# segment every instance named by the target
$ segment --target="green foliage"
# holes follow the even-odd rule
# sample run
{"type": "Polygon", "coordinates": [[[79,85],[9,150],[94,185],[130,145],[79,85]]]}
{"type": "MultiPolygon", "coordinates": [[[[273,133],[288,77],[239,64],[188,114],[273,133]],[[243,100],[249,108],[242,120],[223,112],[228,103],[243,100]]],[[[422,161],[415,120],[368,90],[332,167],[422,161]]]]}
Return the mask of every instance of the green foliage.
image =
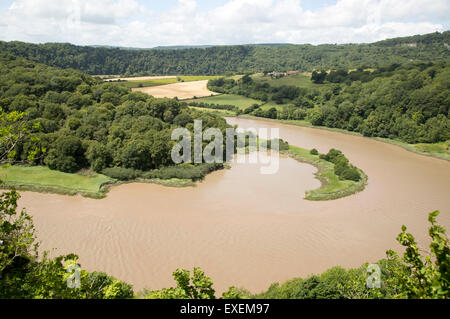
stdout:
{"type": "Polygon", "coordinates": [[[83,167],[84,161],[84,150],[82,146],[81,141],[78,137],[72,136],[62,136],[56,140],[54,144],[54,148],[51,149],[45,159],[45,163],[47,164],[49,168],[65,172],[73,173],[83,167]]]}
{"type": "Polygon", "coordinates": [[[212,288],[213,284],[211,278],[207,277],[200,268],[194,268],[192,275],[188,270],[177,269],[172,275],[177,283],[176,287],[154,291],[152,291],[145,297],[149,299],[215,299],[215,290],[212,288]]]}
{"type": "MultiPolygon", "coordinates": [[[[38,131],[41,127],[39,123],[28,123],[25,119],[27,113],[15,111],[7,113],[0,107],[0,158],[2,161],[7,160],[12,162],[17,155],[16,148],[18,143],[22,141],[25,135],[30,133],[33,131],[38,131]]],[[[29,161],[33,161],[40,150],[36,146],[39,142],[39,137],[34,137],[29,140],[33,145],[26,150],[24,157],[29,161]]]]}
{"type": "Polygon", "coordinates": [[[229,288],[229,290],[223,293],[221,298],[224,299],[250,299],[250,292],[245,289],[232,286],[232,287],[229,288]]]}
{"type": "Polygon", "coordinates": [[[327,76],[327,73],[324,71],[316,72],[318,71],[313,71],[311,79],[314,83],[319,84],[323,84],[324,81],[327,76]]]}
{"type": "Polygon", "coordinates": [[[0,255],[0,274],[2,278],[6,277],[10,274],[13,274],[27,266],[31,258],[37,256],[38,245],[35,241],[35,229],[31,218],[24,209],[17,213],[17,202],[20,196],[16,191],[0,194],[0,232],[1,236],[0,255]]]}
{"type": "Polygon", "coordinates": [[[132,286],[117,279],[115,279],[111,277],[108,277],[112,279],[109,285],[108,285],[102,290],[102,294],[101,297],[95,299],[129,299],[134,297],[134,292],[133,294],[132,286]]]}
{"type": "Polygon", "coordinates": [[[110,168],[106,168],[101,171],[101,173],[112,178],[123,181],[132,180],[133,180],[141,176],[142,176],[142,171],[134,170],[136,169],[117,167],[114,167],[110,168]]]}
{"type": "MultiPolygon", "coordinates": [[[[406,248],[401,260],[406,265],[407,269],[405,273],[400,275],[400,283],[402,287],[402,291],[401,295],[410,298],[428,298],[439,299],[444,298],[446,299],[450,297],[449,283],[450,279],[449,267],[450,265],[450,254],[449,241],[445,229],[436,223],[436,218],[439,214],[439,211],[430,212],[428,220],[432,224],[429,228],[429,234],[431,238],[430,249],[430,254],[425,256],[421,255],[420,249],[413,235],[406,232],[406,226],[402,226],[402,232],[397,236],[397,241],[406,248]]],[[[399,260],[398,254],[391,250],[387,252],[388,257],[393,260],[399,260]]]]}
{"type": "Polygon", "coordinates": [[[266,299],[369,299],[392,298],[396,291],[393,281],[393,274],[389,269],[400,266],[393,261],[382,260],[377,263],[380,268],[383,280],[381,288],[368,288],[366,284],[368,263],[356,269],[345,269],[341,267],[335,267],[330,269],[319,275],[313,275],[306,278],[295,278],[286,282],[281,285],[277,283],[271,285],[268,290],[252,297],[266,299]]]}
{"type": "Polygon", "coordinates": [[[142,174],[142,178],[151,179],[155,178],[159,179],[166,180],[174,178],[181,179],[189,179],[195,181],[202,180],[208,173],[224,168],[223,164],[219,163],[205,163],[196,165],[188,164],[183,164],[176,166],[170,166],[161,168],[157,170],[153,170],[142,174]]]}
{"type": "Polygon", "coordinates": [[[210,104],[202,102],[189,102],[189,106],[193,106],[203,108],[215,109],[220,110],[238,111],[239,110],[236,106],[232,105],[211,104],[210,104]]]}
{"type": "Polygon", "coordinates": [[[319,154],[318,150],[314,148],[314,150],[313,148],[310,152],[311,155],[319,155],[319,154]]]}
{"type": "Polygon", "coordinates": [[[178,126],[185,127],[187,124],[192,123],[193,123],[193,120],[191,116],[187,113],[180,113],[174,118],[173,123],[178,126]]]}
{"type": "MultiPolygon", "coordinates": [[[[278,150],[281,151],[288,151],[290,147],[289,148],[289,143],[285,141],[282,139],[277,139],[278,143],[278,150]]],[[[272,143],[276,140],[274,139],[272,140],[268,140],[267,143],[267,149],[272,149],[272,143]]]]}
{"type": "Polygon", "coordinates": [[[357,168],[350,164],[348,159],[344,155],[341,151],[335,149],[331,149],[327,154],[321,154],[319,157],[334,164],[334,171],[337,176],[342,180],[351,180],[357,182],[361,180],[361,176],[357,168]]]}

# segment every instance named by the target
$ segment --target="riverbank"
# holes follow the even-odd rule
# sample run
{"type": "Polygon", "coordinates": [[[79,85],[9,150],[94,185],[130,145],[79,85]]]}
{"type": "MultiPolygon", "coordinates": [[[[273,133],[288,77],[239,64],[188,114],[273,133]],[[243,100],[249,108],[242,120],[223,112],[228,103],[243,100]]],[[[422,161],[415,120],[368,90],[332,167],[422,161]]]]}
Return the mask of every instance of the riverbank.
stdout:
{"type": "MultiPolygon", "coordinates": [[[[386,138],[374,137],[365,137],[367,138],[373,139],[390,144],[399,146],[407,150],[421,155],[433,157],[445,160],[450,162],[450,154],[449,150],[450,146],[450,141],[438,143],[430,144],[425,143],[415,144],[410,144],[397,140],[390,139],[386,138]]],[[[243,118],[254,119],[262,121],[267,121],[276,122],[284,124],[296,126],[307,127],[341,133],[351,135],[364,137],[363,135],[359,133],[336,128],[332,128],[321,126],[313,126],[310,122],[303,120],[284,120],[263,118],[255,116],[249,115],[241,115],[233,117],[243,118]]]]}
{"type": "Polygon", "coordinates": [[[105,198],[111,187],[131,183],[145,183],[162,185],[168,187],[191,187],[196,185],[195,181],[191,179],[171,178],[166,179],[156,178],[143,178],[139,177],[131,180],[123,181],[100,174],[85,170],[75,173],[66,173],[49,169],[48,167],[38,166],[5,166],[0,168],[0,179],[2,182],[0,189],[9,189],[13,188],[17,190],[44,193],[49,193],[72,196],[79,195],[90,198],[99,199],[105,198]]]}

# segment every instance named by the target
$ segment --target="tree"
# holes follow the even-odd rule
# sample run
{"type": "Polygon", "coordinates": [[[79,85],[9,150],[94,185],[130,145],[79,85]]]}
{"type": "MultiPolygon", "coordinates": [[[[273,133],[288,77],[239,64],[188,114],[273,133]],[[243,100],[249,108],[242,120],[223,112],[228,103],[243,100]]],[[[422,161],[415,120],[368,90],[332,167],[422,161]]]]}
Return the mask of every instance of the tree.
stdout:
{"type": "Polygon", "coordinates": [[[266,114],[267,117],[272,119],[276,119],[277,117],[277,109],[273,107],[269,109],[266,114]]]}
{"type": "Polygon", "coordinates": [[[174,124],[178,126],[185,127],[189,123],[193,123],[193,121],[192,117],[188,114],[183,112],[179,114],[174,118],[173,123],[174,124]]]}
{"type": "Polygon", "coordinates": [[[148,170],[154,167],[151,155],[152,153],[152,144],[149,140],[135,138],[129,141],[124,147],[121,152],[121,162],[125,168],[131,168],[144,170],[148,170]]]}
{"type": "Polygon", "coordinates": [[[91,165],[91,169],[96,172],[100,172],[110,164],[112,160],[112,157],[107,147],[99,142],[93,141],[95,142],[91,143],[86,153],[86,157],[91,165]]]}
{"type": "MultiPolygon", "coordinates": [[[[30,132],[29,126],[25,119],[26,113],[14,111],[6,114],[0,107],[0,162],[7,160],[11,161],[16,155],[15,149],[18,143],[23,139],[26,134],[30,132]]],[[[39,148],[35,146],[34,148],[30,149],[27,155],[28,160],[32,161],[39,150],[39,148]]],[[[40,124],[36,123],[31,124],[32,129],[40,130],[40,124]]],[[[39,138],[35,137],[31,139],[35,145],[39,142],[39,138]]]]}
{"type": "Polygon", "coordinates": [[[82,168],[85,161],[83,148],[80,139],[76,137],[72,136],[62,136],[56,140],[55,147],[51,149],[45,159],[45,163],[52,169],[56,169],[65,172],[74,172],[82,168]]]}
{"type": "Polygon", "coordinates": [[[317,84],[323,84],[324,81],[327,75],[328,74],[324,71],[316,72],[318,71],[313,71],[311,78],[312,81],[317,84]]]}

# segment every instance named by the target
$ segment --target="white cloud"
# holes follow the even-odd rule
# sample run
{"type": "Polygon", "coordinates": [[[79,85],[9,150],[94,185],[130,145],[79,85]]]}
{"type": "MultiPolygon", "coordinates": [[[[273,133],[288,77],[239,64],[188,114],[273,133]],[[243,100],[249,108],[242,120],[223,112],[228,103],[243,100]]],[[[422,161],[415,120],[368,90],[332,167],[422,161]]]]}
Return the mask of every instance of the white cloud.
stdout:
{"type": "Polygon", "coordinates": [[[221,6],[209,11],[200,10],[197,0],[178,0],[177,6],[166,12],[157,13],[149,11],[136,0],[16,0],[6,12],[0,13],[0,34],[3,40],[18,40],[34,42],[61,41],[79,44],[101,44],[143,47],[150,47],[159,45],[192,44],[233,44],[271,42],[310,43],[330,43],[371,42],[389,37],[404,36],[445,30],[445,26],[438,22],[445,20],[450,10],[450,0],[435,0],[431,2],[425,2],[421,0],[339,0],[335,3],[313,11],[303,8],[300,0],[228,0],[221,6]]]}

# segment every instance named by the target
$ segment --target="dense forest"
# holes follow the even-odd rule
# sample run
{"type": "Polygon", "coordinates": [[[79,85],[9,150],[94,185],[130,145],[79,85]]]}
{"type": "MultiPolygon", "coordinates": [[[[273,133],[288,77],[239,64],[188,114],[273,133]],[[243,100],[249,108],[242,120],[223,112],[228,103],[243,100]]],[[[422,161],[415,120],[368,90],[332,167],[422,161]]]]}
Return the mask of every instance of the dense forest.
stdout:
{"type": "MultiPolygon", "coordinates": [[[[228,126],[223,118],[189,109],[186,104],[173,99],[156,99],[143,93],[133,92],[126,88],[112,83],[104,83],[79,71],[68,69],[59,69],[3,54],[0,58],[0,106],[3,114],[24,114],[23,125],[27,126],[27,134],[15,146],[11,160],[15,162],[27,162],[29,152],[35,152],[36,145],[40,144],[33,159],[33,164],[46,165],[51,168],[65,172],[74,172],[84,168],[90,168],[97,172],[102,172],[114,178],[129,179],[135,176],[137,172],[154,170],[172,165],[171,150],[175,142],[171,140],[172,130],[176,127],[185,127],[193,132],[193,119],[203,120],[203,130],[213,126],[224,131],[228,126]]],[[[177,170],[171,169],[168,174],[177,174],[177,170]]],[[[194,169],[192,173],[197,176],[199,171],[194,169]]],[[[208,166],[203,171],[212,169],[208,166]]]]}
{"type": "Polygon", "coordinates": [[[333,70],[329,73],[322,71],[313,73],[311,80],[322,85],[309,88],[287,85],[275,86],[266,81],[261,81],[248,75],[237,81],[230,79],[209,80],[209,88],[214,91],[241,95],[280,106],[278,109],[274,107],[265,110],[258,105],[245,109],[243,113],[270,118],[293,120],[307,120],[314,125],[343,129],[362,133],[366,136],[372,136],[399,139],[408,143],[435,143],[450,139],[450,63],[435,63],[407,64],[402,65],[396,64],[372,70],[361,68],[351,71],[344,69],[333,70]]]}
{"type": "Polygon", "coordinates": [[[77,69],[92,75],[108,74],[135,75],[224,75],[232,73],[254,73],[269,70],[287,71],[291,70],[312,71],[316,69],[349,68],[364,66],[377,67],[387,64],[412,62],[448,61],[450,54],[448,46],[450,42],[450,31],[446,32],[387,40],[370,44],[320,45],[271,45],[221,46],[216,47],[177,49],[138,49],[134,50],[115,48],[79,46],[58,43],[36,44],[31,44],[19,42],[0,42],[0,52],[6,52],[54,67],[77,69]]]}

